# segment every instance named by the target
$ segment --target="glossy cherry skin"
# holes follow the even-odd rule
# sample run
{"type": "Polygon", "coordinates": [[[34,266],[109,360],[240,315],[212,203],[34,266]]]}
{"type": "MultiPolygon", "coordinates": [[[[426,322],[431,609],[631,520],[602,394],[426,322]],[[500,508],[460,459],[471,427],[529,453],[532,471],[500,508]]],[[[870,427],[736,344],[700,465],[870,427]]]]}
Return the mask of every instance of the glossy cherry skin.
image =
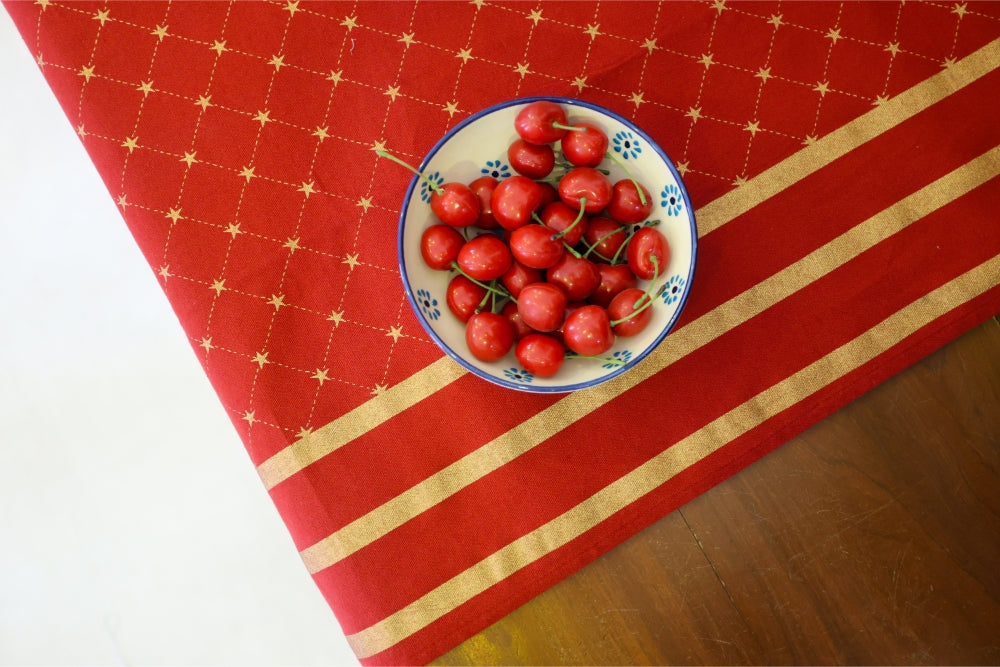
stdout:
{"type": "Polygon", "coordinates": [[[558,191],[554,185],[548,182],[538,182],[542,195],[541,200],[536,210],[541,210],[551,203],[559,200],[558,191]]]}
{"type": "Polygon", "coordinates": [[[600,128],[589,122],[574,121],[571,127],[580,128],[568,131],[561,141],[561,150],[568,161],[575,166],[596,167],[605,159],[609,142],[606,133],[600,128]]]}
{"type": "Polygon", "coordinates": [[[615,336],[611,327],[607,310],[597,305],[589,304],[576,310],[567,317],[562,329],[565,345],[578,354],[586,356],[597,356],[603,354],[614,345],[615,336]]]}
{"type": "Polygon", "coordinates": [[[486,233],[470,240],[464,244],[460,250],[456,260],[460,268],[467,274],[476,280],[489,281],[500,277],[510,268],[513,258],[507,244],[501,239],[491,233],[486,233]]]}
{"type": "Polygon", "coordinates": [[[604,264],[596,264],[601,279],[600,283],[588,299],[592,303],[605,307],[609,306],[611,301],[617,294],[626,289],[636,287],[638,283],[637,279],[627,264],[612,265],[604,264]]]}
{"type": "Polygon", "coordinates": [[[488,292],[485,288],[475,283],[465,276],[458,274],[450,280],[446,292],[446,302],[451,313],[462,322],[466,322],[475,311],[483,302],[488,292]]]}
{"type": "Polygon", "coordinates": [[[576,167],[565,174],[559,181],[558,190],[560,198],[567,206],[579,211],[581,198],[586,198],[584,209],[587,214],[594,215],[602,211],[610,202],[613,190],[613,186],[607,176],[592,167],[576,167]]]}
{"type": "Polygon", "coordinates": [[[641,298],[640,309],[645,303],[645,291],[635,287],[623,290],[614,297],[608,307],[608,315],[612,322],[617,322],[612,325],[613,332],[618,336],[633,336],[644,330],[652,319],[653,311],[652,305],[647,306],[636,314],[636,304],[641,298]]]}
{"type": "Polygon", "coordinates": [[[578,209],[572,209],[560,200],[552,202],[542,209],[539,217],[546,226],[556,233],[563,233],[562,240],[571,247],[577,245],[585,232],[589,224],[589,217],[585,215],[580,218],[578,209]]]}
{"type": "Polygon", "coordinates": [[[616,258],[622,245],[628,241],[627,231],[617,222],[605,216],[597,216],[591,219],[582,239],[588,246],[593,248],[593,252],[589,256],[598,261],[602,259],[608,261],[616,258]]]}
{"type": "Polygon", "coordinates": [[[561,129],[555,125],[566,125],[567,119],[565,112],[559,104],[546,100],[538,100],[528,104],[519,111],[515,118],[514,124],[517,134],[527,142],[535,144],[550,144],[561,139],[566,133],[566,129],[561,129]]]}
{"type": "Polygon", "coordinates": [[[509,301],[501,308],[501,314],[506,317],[511,324],[515,334],[515,339],[518,340],[531,333],[536,331],[524,323],[517,309],[517,304],[513,301],[509,301]]]}
{"type": "Polygon", "coordinates": [[[481,211],[479,219],[474,223],[477,228],[484,229],[493,229],[499,226],[495,218],[492,213],[491,202],[492,194],[499,180],[491,176],[482,176],[472,181],[469,185],[470,189],[476,194],[480,202],[481,211]]]}
{"type": "Polygon", "coordinates": [[[504,357],[512,349],[514,342],[514,331],[508,319],[499,314],[486,311],[473,314],[466,323],[465,335],[467,345],[471,353],[479,360],[489,362],[496,361],[504,357]]]}
{"type": "Polygon", "coordinates": [[[544,272],[540,269],[525,266],[515,259],[510,268],[501,277],[501,282],[510,294],[516,299],[525,285],[537,282],[541,282],[544,278],[544,272]]]}
{"type": "Polygon", "coordinates": [[[647,280],[653,279],[656,274],[662,275],[665,271],[670,258],[670,251],[668,242],[665,236],[653,227],[642,227],[633,234],[626,251],[628,264],[635,275],[639,278],[647,280]],[[657,259],[656,267],[651,259],[654,255],[657,259]]]}
{"type": "Polygon", "coordinates": [[[532,144],[522,139],[518,139],[511,143],[507,152],[508,159],[512,168],[518,173],[533,179],[542,179],[550,174],[555,164],[555,154],[550,144],[532,144]]]}
{"type": "Polygon", "coordinates": [[[532,333],[520,339],[515,348],[515,356],[526,370],[539,377],[552,377],[558,372],[562,365],[565,357],[565,353],[561,342],[548,334],[540,333],[532,333]]]}
{"type": "Polygon", "coordinates": [[[525,286],[517,299],[518,311],[523,321],[534,330],[542,332],[554,331],[562,324],[565,316],[565,309],[568,302],[566,295],[558,286],[545,282],[540,282],[525,286]]]}
{"type": "Polygon", "coordinates": [[[597,288],[601,282],[600,274],[595,264],[586,258],[577,257],[570,253],[564,253],[561,259],[546,272],[546,280],[560,287],[567,294],[567,298],[571,301],[581,301],[589,297],[597,288]]]}
{"type": "Polygon", "coordinates": [[[515,175],[501,181],[496,187],[491,197],[491,208],[494,216],[500,226],[507,230],[513,230],[530,222],[532,218],[532,214],[541,203],[543,194],[541,186],[533,180],[523,175],[515,175]]]}
{"type": "Polygon", "coordinates": [[[611,201],[605,211],[608,216],[620,222],[627,224],[633,224],[645,221],[651,213],[653,208],[653,200],[644,186],[639,184],[645,199],[645,204],[643,204],[635,183],[629,179],[625,179],[614,183],[611,201]]]}
{"type": "Polygon", "coordinates": [[[541,269],[546,269],[555,265],[564,254],[564,248],[562,240],[555,237],[554,233],[548,226],[537,224],[528,224],[513,230],[510,237],[510,249],[515,260],[530,268],[541,269]]]}
{"type": "Polygon", "coordinates": [[[481,211],[480,201],[478,197],[469,186],[458,182],[451,182],[440,186],[441,193],[432,192],[430,199],[430,205],[433,212],[440,221],[454,227],[467,227],[478,221],[481,211]]]}
{"type": "Polygon", "coordinates": [[[441,223],[431,225],[425,229],[421,236],[420,250],[424,262],[431,268],[437,270],[449,270],[456,259],[461,248],[465,242],[465,238],[454,227],[441,223]]]}

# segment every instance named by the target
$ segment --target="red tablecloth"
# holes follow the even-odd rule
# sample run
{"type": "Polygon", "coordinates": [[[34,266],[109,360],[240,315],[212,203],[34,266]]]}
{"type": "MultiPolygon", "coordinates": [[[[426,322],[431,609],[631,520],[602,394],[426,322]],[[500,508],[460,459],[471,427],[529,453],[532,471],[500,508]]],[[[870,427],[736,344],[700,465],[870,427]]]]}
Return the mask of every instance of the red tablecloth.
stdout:
{"type": "Polygon", "coordinates": [[[39,0],[5,4],[167,295],[304,559],[363,663],[425,663],[933,349],[1000,310],[1000,5],[992,3],[497,3],[117,2],[79,3],[39,0]],[[696,280],[679,328],[637,369],[598,388],[557,396],[514,393],[469,375],[434,346],[411,312],[397,274],[395,239],[398,210],[410,175],[372,152],[378,145],[416,164],[445,130],[492,102],[538,94],[579,97],[608,107],[643,126],[675,161],[697,210],[700,244],[696,280]]]}

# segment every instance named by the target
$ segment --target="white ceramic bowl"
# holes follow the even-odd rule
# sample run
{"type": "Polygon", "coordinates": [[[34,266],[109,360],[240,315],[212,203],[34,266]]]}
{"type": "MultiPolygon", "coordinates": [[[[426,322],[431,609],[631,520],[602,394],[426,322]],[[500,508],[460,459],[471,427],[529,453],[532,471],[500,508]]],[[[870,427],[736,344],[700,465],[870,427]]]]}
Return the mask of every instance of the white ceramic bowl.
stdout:
{"type": "MultiPolygon", "coordinates": [[[[649,220],[660,220],[658,227],[670,244],[670,260],[658,279],[652,322],[637,336],[619,337],[604,357],[626,362],[622,365],[597,359],[567,359],[556,375],[550,378],[536,377],[522,368],[512,351],[498,362],[483,362],[475,358],[466,347],[464,324],[451,314],[446,303],[446,288],[454,272],[432,270],[424,263],[419,248],[423,230],[437,221],[430,209],[428,185],[416,175],[408,187],[402,207],[398,233],[398,258],[404,289],[419,321],[442,350],[471,372],[488,381],[517,390],[533,392],[567,392],[593,386],[629,371],[660,344],[674,325],[688,297],[695,271],[697,238],[695,218],[685,186],[668,156],[644,131],[620,115],[593,104],[569,98],[537,97],[511,100],[477,112],[449,131],[432,149],[419,167],[421,173],[439,182],[460,181],[466,183],[489,173],[501,179],[515,173],[507,161],[507,147],[518,137],[513,124],[517,114],[527,103],[545,98],[563,105],[571,125],[575,121],[588,121],[602,128],[609,138],[609,149],[629,167],[628,172],[646,187],[655,200],[649,220]]],[[[626,176],[624,171],[608,158],[602,166],[610,169],[612,183],[626,176]]],[[[489,233],[469,226],[470,233],[489,233]]]]}

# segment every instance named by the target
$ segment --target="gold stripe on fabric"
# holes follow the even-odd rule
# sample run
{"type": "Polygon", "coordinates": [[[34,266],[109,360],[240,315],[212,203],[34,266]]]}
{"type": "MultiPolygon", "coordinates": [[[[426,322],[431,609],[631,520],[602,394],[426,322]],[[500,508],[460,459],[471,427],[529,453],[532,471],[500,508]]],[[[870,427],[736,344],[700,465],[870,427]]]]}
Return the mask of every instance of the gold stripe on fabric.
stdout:
{"type": "MultiPolygon", "coordinates": [[[[700,237],[716,229],[798,181],[805,175],[862,144],[994,69],[1000,61],[1000,38],[930,78],[869,112],[839,130],[835,131],[748,181],[743,185],[700,208],[696,213],[700,237]]],[[[449,358],[442,358],[403,382],[286,447],[258,466],[257,471],[265,486],[269,490],[292,475],[434,393],[467,372],[449,358]]]]}
{"type": "Polygon", "coordinates": [[[645,360],[628,373],[596,387],[571,393],[546,409],[299,553],[308,569],[313,574],[345,558],[539,444],[624,392],[847,262],[863,252],[1000,173],[1000,150],[998,146],[917,191],[868,219],[791,265],[674,332],[645,360]]]}
{"type": "Polygon", "coordinates": [[[735,408],[614,482],[563,514],[497,551],[385,619],[346,638],[357,656],[362,659],[380,653],[410,636],[482,592],[598,525],[738,437],[868,362],[959,305],[995,286],[1000,275],[1000,254],[898,311],[856,338],[735,408]]]}
{"type": "Polygon", "coordinates": [[[700,208],[697,214],[699,233],[702,236],[738,217],[798,181],[929,107],[995,69],[1000,61],[1000,39],[989,43],[958,62],[894,97],[761,173],[743,185],[700,208]]]}

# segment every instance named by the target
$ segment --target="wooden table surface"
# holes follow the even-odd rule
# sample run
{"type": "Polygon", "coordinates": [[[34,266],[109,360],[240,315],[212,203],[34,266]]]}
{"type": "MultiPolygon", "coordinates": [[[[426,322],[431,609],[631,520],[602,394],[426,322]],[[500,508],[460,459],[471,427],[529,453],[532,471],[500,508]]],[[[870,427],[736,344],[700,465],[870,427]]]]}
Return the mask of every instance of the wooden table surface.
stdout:
{"type": "Polygon", "coordinates": [[[678,510],[439,659],[436,664],[1000,664],[1000,317],[990,320],[875,389],[738,474],[678,510]]]}

